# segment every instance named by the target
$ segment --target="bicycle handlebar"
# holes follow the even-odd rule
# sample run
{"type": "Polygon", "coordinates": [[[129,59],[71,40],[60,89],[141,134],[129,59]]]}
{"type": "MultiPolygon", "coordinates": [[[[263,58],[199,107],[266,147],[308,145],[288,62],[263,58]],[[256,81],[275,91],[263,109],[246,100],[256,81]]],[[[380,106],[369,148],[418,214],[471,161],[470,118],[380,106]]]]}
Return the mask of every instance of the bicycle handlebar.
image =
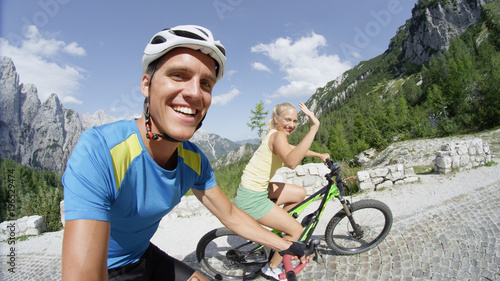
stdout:
{"type": "Polygon", "coordinates": [[[334,162],[334,161],[330,159],[326,159],[325,164],[332,172],[337,170],[340,166],[339,164],[334,162]]]}
{"type": "Polygon", "coordinates": [[[279,279],[282,280],[286,279],[289,281],[297,281],[296,274],[297,274],[304,269],[307,263],[307,261],[299,263],[294,269],[292,262],[293,255],[284,255],[283,258],[283,265],[286,273],[282,273],[279,275],[279,279]]]}

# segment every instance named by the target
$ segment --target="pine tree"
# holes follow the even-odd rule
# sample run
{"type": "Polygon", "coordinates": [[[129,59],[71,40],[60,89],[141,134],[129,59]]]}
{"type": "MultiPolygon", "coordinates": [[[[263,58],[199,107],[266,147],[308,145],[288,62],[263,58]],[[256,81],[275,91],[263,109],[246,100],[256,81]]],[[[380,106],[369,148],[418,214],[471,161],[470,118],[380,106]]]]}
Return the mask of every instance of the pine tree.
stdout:
{"type": "Polygon", "coordinates": [[[264,105],[262,101],[260,101],[256,106],[254,110],[251,110],[252,115],[250,117],[250,123],[247,123],[247,127],[248,125],[252,131],[257,128],[258,135],[260,139],[264,133],[264,129],[266,125],[265,118],[267,117],[268,111],[264,111],[264,105]]]}

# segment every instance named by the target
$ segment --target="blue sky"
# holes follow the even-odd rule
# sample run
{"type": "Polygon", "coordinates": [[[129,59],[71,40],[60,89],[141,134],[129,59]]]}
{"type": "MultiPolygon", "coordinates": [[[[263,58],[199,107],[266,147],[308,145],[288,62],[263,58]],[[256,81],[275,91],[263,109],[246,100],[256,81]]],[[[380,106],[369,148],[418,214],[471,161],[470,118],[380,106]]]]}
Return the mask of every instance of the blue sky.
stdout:
{"type": "Polygon", "coordinates": [[[258,137],[246,124],[257,103],[262,100],[270,113],[275,104],[286,101],[297,105],[301,101],[305,102],[315,91],[361,61],[370,59],[384,52],[398,28],[408,19],[417,0],[357,0],[348,1],[326,0],[311,1],[209,0],[162,1],[158,0],[113,0],[109,1],[45,0],[34,1],[0,0],[0,54],[13,58],[22,83],[31,83],[37,86],[40,100],[44,102],[51,93],[56,93],[66,108],[76,109],[80,114],[93,113],[101,109],[107,114],[121,118],[131,118],[141,114],[143,98],[138,87],[142,76],[141,59],[145,45],[155,33],[164,28],[184,24],[196,24],[209,28],[216,39],[221,41],[227,52],[226,74],[213,90],[213,100],[202,129],[234,141],[258,137]]]}

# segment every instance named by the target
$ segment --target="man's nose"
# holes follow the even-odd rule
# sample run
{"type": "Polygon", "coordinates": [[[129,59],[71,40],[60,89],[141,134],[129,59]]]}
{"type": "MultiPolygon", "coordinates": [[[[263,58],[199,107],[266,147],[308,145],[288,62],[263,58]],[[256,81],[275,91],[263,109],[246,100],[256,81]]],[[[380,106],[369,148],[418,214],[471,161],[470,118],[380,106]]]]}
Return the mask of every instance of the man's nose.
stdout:
{"type": "Polygon", "coordinates": [[[183,96],[193,99],[196,99],[201,98],[201,89],[200,82],[196,79],[191,79],[185,83],[185,86],[183,90],[183,96]]]}

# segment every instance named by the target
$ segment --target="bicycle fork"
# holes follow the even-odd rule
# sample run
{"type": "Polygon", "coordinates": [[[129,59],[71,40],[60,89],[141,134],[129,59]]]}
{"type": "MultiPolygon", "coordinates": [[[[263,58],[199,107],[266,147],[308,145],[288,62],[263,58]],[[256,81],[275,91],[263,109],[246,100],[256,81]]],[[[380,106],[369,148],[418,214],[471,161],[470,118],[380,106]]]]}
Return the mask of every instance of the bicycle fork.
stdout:
{"type": "Polygon", "coordinates": [[[355,222],[354,218],[351,211],[351,205],[349,201],[344,199],[341,195],[337,196],[338,199],[342,205],[348,219],[353,229],[353,230],[352,234],[354,238],[359,239],[363,237],[363,232],[359,225],[355,222]]]}

